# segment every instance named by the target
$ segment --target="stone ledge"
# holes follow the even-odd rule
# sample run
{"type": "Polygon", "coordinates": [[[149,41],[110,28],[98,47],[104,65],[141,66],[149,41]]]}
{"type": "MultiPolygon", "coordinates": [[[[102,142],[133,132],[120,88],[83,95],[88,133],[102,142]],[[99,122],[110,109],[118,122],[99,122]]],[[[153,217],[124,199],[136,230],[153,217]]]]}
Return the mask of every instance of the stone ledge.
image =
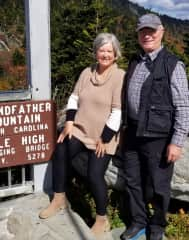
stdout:
{"type": "MultiPolygon", "coordinates": [[[[172,198],[175,198],[180,200],[187,201],[189,202],[189,193],[188,195],[189,189],[189,136],[186,141],[185,145],[183,149],[183,153],[181,159],[176,162],[175,165],[171,188],[171,193],[172,198]]],[[[120,153],[118,153],[118,155],[112,158],[112,160],[109,165],[105,175],[105,178],[107,182],[108,186],[112,187],[118,190],[124,190],[124,176],[120,153]]],[[[81,153],[78,157],[74,159],[73,163],[74,167],[82,176],[86,175],[86,168],[87,160],[85,154],[81,153]]],[[[58,112],[58,119],[57,128],[59,131],[61,130],[65,121],[65,109],[63,109],[58,112]]]]}
{"type": "MultiPolygon", "coordinates": [[[[79,240],[118,240],[120,235],[124,230],[124,228],[118,228],[111,231],[105,234],[97,239],[91,234],[90,229],[79,215],[71,209],[64,211],[60,211],[57,215],[46,220],[39,219],[38,217],[39,211],[43,208],[48,205],[49,201],[48,196],[44,194],[40,193],[41,194],[32,194],[12,200],[1,203],[0,214],[1,217],[0,222],[0,240],[72,240],[70,239],[79,240]]],[[[145,236],[141,236],[139,240],[146,240],[145,236]]]]}
{"type": "MultiPolygon", "coordinates": [[[[183,152],[181,159],[176,162],[171,186],[171,197],[174,198],[185,201],[189,201],[189,138],[188,138],[185,146],[183,152]]],[[[115,188],[117,190],[123,191],[125,187],[124,180],[123,164],[122,162],[121,155],[118,151],[118,154],[112,157],[107,170],[105,174],[105,178],[107,183],[109,187],[115,188]]],[[[76,171],[83,176],[86,176],[87,172],[87,155],[84,153],[79,153],[72,161],[73,166],[76,171]]]]}

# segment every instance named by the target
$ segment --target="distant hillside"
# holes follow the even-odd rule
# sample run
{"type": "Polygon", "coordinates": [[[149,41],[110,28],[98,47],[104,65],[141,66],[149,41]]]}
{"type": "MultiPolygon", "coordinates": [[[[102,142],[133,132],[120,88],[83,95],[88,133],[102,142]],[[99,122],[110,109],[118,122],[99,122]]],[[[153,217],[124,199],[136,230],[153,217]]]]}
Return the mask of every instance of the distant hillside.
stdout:
{"type": "MultiPolygon", "coordinates": [[[[148,12],[152,12],[151,11],[150,9],[146,9],[143,7],[137,4],[131,2],[127,0],[112,0],[111,3],[112,6],[116,9],[117,9],[122,13],[129,16],[131,14],[136,16],[137,17],[142,15],[148,12]]],[[[171,17],[167,15],[159,15],[163,22],[165,26],[175,34],[179,33],[188,32],[189,30],[189,20],[182,20],[171,17]]]]}
{"type": "Polygon", "coordinates": [[[0,26],[0,91],[4,91],[25,89],[28,87],[27,76],[26,62],[25,41],[25,23],[24,4],[23,0],[9,0],[3,1],[5,0],[0,0],[0,17],[1,21],[0,26]]]}
{"type": "MultiPolygon", "coordinates": [[[[137,18],[143,14],[151,11],[142,7],[137,4],[132,3],[127,0],[74,0],[70,1],[64,0],[54,0],[50,2],[50,23],[51,45],[51,69],[53,98],[62,106],[67,100],[80,73],[83,69],[94,61],[92,53],[92,43],[97,34],[101,32],[110,32],[115,33],[121,43],[122,51],[122,57],[119,62],[120,67],[127,69],[129,60],[138,50],[139,46],[137,40],[137,35],[135,30],[137,18]]],[[[25,87],[22,79],[26,79],[25,52],[26,48],[25,43],[25,23],[24,4],[23,0],[0,0],[0,17],[1,21],[0,28],[0,90],[18,89],[25,87]]],[[[189,76],[189,21],[184,21],[172,18],[168,16],[160,15],[166,29],[164,43],[171,51],[179,56],[186,64],[188,74],[189,76]]]]}
{"type": "MultiPolygon", "coordinates": [[[[189,33],[189,20],[181,20],[165,15],[159,15],[164,25],[166,30],[165,39],[170,48],[176,48],[182,55],[184,46],[183,38],[185,33],[189,33]]],[[[127,0],[112,0],[111,3],[112,7],[119,11],[120,14],[124,14],[125,16],[126,17],[135,19],[135,22],[139,15],[140,16],[151,11],[150,9],[145,9],[145,8],[138,5],[127,0]]]]}

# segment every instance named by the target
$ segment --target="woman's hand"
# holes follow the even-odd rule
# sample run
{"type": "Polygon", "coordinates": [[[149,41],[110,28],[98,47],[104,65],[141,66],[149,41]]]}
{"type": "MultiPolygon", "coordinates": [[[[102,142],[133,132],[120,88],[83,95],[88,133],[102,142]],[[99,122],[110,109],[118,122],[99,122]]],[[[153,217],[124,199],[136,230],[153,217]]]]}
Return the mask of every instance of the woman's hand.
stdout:
{"type": "Polygon", "coordinates": [[[73,126],[73,121],[66,121],[63,131],[61,132],[58,138],[57,143],[62,143],[67,135],[68,135],[68,137],[70,140],[72,136],[73,126]]]}
{"type": "Polygon", "coordinates": [[[101,157],[103,157],[106,152],[106,147],[105,143],[103,143],[101,139],[97,141],[96,145],[96,149],[95,153],[99,159],[100,156],[101,157]]]}

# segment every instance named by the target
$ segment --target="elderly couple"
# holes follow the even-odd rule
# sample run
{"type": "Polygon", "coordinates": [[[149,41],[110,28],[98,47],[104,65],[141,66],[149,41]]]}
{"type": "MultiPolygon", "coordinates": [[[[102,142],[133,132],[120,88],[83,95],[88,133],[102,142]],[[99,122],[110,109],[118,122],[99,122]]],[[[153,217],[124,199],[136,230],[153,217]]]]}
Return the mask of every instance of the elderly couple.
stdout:
{"type": "Polygon", "coordinates": [[[52,164],[54,196],[49,206],[40,212],[39,217],[45,219],[55,214],[60,210],[67,207],[66,193],[67,189],[67,181],[71,158],[82,151],[86,151],[89,157],[88,166],[88,179],[96,206],[96,218],[91,230],[96,237],[110,230],[110,225],[106,214],[107,200],[107,188],[104,175],[111,157],[115,153],[119,140],[118,133],[122,122],[126,127],[123,141],[123,163],[125,176],[126,206],[125,210],[129,213],[129,225],[119,238],[123,240],[135,240],[144,234],[148,240],[162,240],[166,224],[166,213],[168,209],[170,194],[170,184],[173,171],[174,162],[180,158],[183,145],[189,130],[189,95],[186,74],[183,63],[177,57],[166,50],[162,43],[164,28],[159,17],[153,14],[147,14],[139,17],[137,25],[138,40],[142,51],[131,60],[126,75],[124,71],[117,66],[116,61],[121,56],[120,45],[116,37],[109,33],[101,33],[95,38],[93,48],[96,61],[97,63],[83,70],[68,101],[65,126],[58,138],[52,164]],[[153,215],[149,215],[148,206],[150,202],[153,207],[153,215]],[[123,114],[120,107],[124,105],[123,114]]]}

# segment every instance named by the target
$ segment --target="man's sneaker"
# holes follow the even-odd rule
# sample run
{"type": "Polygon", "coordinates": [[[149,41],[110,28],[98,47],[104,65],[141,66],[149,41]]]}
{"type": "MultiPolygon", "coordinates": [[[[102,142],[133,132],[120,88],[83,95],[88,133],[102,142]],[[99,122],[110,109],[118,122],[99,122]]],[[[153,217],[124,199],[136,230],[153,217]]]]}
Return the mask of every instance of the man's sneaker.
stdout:
{"type": "Polygon", "coordinates": [[[165,235],[161,232],[152,232],[150,235],[150,240],[163,240],[163,235],[165,235]]]}
{"type": "Polygon", "coordinates": [[[120,237],[121,240],[137,240],[138,238],[146,233],[146,229],[144,228],[142,228],[138,226],[132,226],[130,227],[123,232],[120,237]]]}

